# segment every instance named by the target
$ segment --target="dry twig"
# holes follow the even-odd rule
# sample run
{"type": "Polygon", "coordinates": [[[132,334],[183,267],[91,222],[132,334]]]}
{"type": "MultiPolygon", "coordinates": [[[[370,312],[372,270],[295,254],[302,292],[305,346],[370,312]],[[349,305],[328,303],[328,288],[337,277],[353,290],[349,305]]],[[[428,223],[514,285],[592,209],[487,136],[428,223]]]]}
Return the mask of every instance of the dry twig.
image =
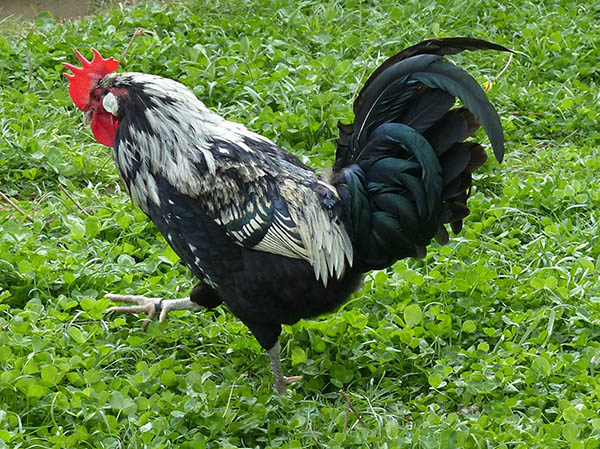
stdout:
{"type": "Polygon", "coordinates": [[[139,36],[147,34],[156,35],[154,31],[146,29],[140,28],[138,28],[134,33],[131,39],[121,55],[119,59],[119,63],[121,63],[134,42],[139,36]]]}
{"type": "Polygon", "coordinates": [[[65,194],[81,212],[87,216],[91,216],[90,215],[75,199],[60,183],[59,187],[65,194]]]}
{"type": "Polygon", "coordinates": [[[513,54],[512,51],[509,55],[509,58],[507,62],[503,68],[492,80],[484,82],[483,86],[485,90],[489,91],[497,80],[506,72],[510,65],[513,59],[513,54]]]}
{"type": "MultiPolygon", "coordinates": [[[[352,405],[351,400],[349,396],[344,390],[340,389],[339,392],[342,397],[346,400],[346,411],[351,410],[355,415],[360,423],[363,427],[367,428],[366,424],[365,424],[360,415],[354,406],[352,405]]],[[[347,429],[348,419],[348,414],[346,414],[346,418],[344,426],[344,431],[345,433],[347,429]]]]}
{"type": "Polygon", "coordinates": [[[32,218],[27,215],[25,211],[24,211],[15,203],[10,199],[7,195],[0,191],[0,197],[13,208],[19,213],[32,223],[34,222],[32,218]]]}

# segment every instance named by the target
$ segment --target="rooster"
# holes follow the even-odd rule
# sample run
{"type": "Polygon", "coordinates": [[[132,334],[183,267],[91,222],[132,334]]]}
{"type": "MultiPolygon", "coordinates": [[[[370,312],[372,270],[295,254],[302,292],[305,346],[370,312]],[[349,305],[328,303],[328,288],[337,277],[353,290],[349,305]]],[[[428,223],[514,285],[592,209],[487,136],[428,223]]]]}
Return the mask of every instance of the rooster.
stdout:
{"type": "Polygon", "coordinates": [[[82,68],[67,64],[70,96],[77,107],[84,111],[97,142],[113,148],[117,170],[132,199],[155,224],[170,246],[199,280],[188,298],[167,300],[140,296],[106,295],[114,301],[135,304],[108,309],[120,313],[147,312],[147,322],[158,312],[162,322],[170,310],[213,308],[223,303],[246,325],[270,357],[275,391],[282,393],[301,376],[284,377],[281,370],[279,337],[282,324],[291,324],[335,310],[358,288],[366,271],[385,268],[402,258],[424,256],[433,237],[443,245],[450,240],[446,225],[458,234],[469,211],[466,204],[472,185],[472,174],[488,159],[482,145],[467,140],[482,124],[499,163],[504,155],[504,138],[499,116],[476,81],[463,70],[443,58],[469,49],[511,51],[497,44],[471,38],[445,38],[425,41],[401,51],[384,62],[368,79],[354,102],[354,123],[337,125],[340,133],[332,175],[319,175],[297,158],[268,139],[212,112],[184,84],[152,74],[116,72],[119,63],[96,52],[89,62],[75,49],[82,68]],[[455,108],[456,97],[463,103],[455,108]]]}

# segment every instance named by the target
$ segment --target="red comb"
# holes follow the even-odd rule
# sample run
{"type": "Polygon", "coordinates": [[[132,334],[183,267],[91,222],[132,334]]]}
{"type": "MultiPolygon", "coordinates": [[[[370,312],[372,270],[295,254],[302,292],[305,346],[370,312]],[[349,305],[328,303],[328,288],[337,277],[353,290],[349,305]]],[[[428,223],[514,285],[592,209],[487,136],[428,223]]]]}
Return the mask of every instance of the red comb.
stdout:
{"type": "Polygon", "coordinates": [[[87,104],[92,81],[96,81],[104,76],[117,70],[119,62],[112,58],[104,59],[96,49],[92,49],[94,55],[92,61],[87,61],[76,48],[75,53],[82,64],[81,68],[63,62],[62,64],[70,70],[73,74],[64,74],[69,80],[69,92],[72,99],[76,106],[82,110],[86,109],[87,104]]]}

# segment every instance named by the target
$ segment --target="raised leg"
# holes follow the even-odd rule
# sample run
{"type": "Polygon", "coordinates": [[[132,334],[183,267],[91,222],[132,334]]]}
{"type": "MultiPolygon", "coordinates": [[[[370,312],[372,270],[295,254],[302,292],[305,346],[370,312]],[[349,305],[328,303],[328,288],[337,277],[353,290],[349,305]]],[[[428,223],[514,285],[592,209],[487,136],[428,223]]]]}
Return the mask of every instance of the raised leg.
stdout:
{"type": "Polygon", "coordinates": [[[271,365],[272,372],[275,378],[274,385],[274,390],[279,394],[286,394],[286,386],[302,380],[302,376],[293,376],[287,377],[283,376],[281,367],[280,352],[280,344],[278,340],[273,347],[267,351],[270,357],[271,365]]]}
{"type": "Polygon", "coordinates": [[[162,322],[166,319],[168,312],[174,310],[187,310],[198,311],[202,309],[200,305],[190,300],[190,297],[179,299],[149,298],[144,296],[134,295],[126,295],[108,294],[104,296],[114,302],[120,303],[135,304],[130,306],[114,306],[107,309],[106,312],[112,312],[120,314],[131,313],[145,313],[147,316],[142,325],[142,329],[144,332],[148,325],[157,313],[159,314],[159,321],[162,322]]]}

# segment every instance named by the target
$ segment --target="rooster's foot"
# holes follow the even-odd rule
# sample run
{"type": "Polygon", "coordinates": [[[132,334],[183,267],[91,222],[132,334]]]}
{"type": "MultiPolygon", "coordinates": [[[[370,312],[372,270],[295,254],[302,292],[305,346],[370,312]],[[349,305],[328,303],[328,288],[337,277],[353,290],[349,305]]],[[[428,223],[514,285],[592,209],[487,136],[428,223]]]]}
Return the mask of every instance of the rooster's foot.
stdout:
{"type": "Polygon", "coordinates": [[[121,303],[136,304],[129,306],[114,306],[107,309],[106,312],[112,312],[120,314],[133,313],[146,313],[146,318],[141,325],[144,332],[148,325],[157,313],[159,314],[159,321],[164,322],[169,311],[176,310],[189,310],[198,311],[202,307],[191,301],[189,297],[180,299],[149,298],[144,296],[136,295],[129,295],[107,294],[105,297],[116,303],[121,303]]]}

